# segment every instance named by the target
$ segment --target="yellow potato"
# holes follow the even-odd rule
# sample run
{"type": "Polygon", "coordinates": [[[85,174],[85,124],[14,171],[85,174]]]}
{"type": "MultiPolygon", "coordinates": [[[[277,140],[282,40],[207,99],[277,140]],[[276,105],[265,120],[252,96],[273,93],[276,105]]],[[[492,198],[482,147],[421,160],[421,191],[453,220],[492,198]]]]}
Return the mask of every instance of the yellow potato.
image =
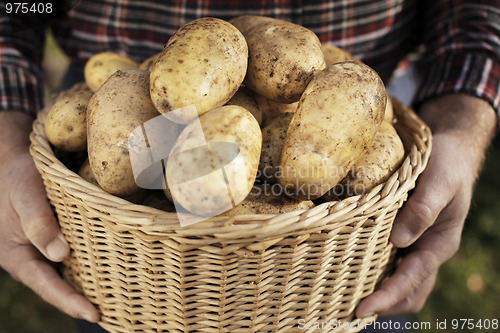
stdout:
{"type": "MultiPolygon", "coordinates": [[[[195,105],[199,115],[225,104],[236,92],[243,81],[247,70],[248,50],[245,39],[239,30],[228,22],[215,18],[206,17],[192,21],[179,29],[170,39],[159,57],[153,65],[151,71],[150,87],[152,101],[159,112],[163,114],[179,108],[195,105]]],[[[191,114],[176,113],[173,120],[185,124],[194,118],[191,114]]]]}
{"type": "Polygon", "coordinates": [[[143,205],[161,210],[169,212],[175,212],[175,206],[170,202],[162,191],[152,191],[150,194],[145,197],[141,203],[143,205]]]}
{"type": "Polygon", "coordinates": [[[358,62],[345,62],[329,66],[315,77],[304,92],[299,103],[299,107],[294,115],[287,131],[280,162],[281,174],[278,181],[295,197],[305,199],[314,199],[320,197],[341,180],[370,145],[383,119],[387,95],[382,80],[371,68],[358,62]]]}
{"type": "Polygon", "coordinates": [[[254,15],[243,15],[233,18],[228,22],[232,24],[245,35],[249,30],[258,25],[274,21],[278,21],[278,20],[270,17],[254,15]]]}
{"type": "Polygon", "coordinates": [[[314,207],[315,205],[312,201],[308,200],[301,201],[289,197],[284,194],[281,187],[276,184],[272,185],[268,184],[257,185],[256,183],[245,200],[232,209],[221,214],[223,216],[230,216],[256,214],[280,214],[300,210],[306,210],[314,207]]]}
{"type": "Polygon", "coordinates": [[[335,63],[349,61],[359,61],[358,59],[348,52],[338,47],[331,45],[322,45],[322,51],[324,56],[326,67],[327,67],[335,63]]]}
{"type": "Polygon", "coordinates": [[[254,26],[249,31],[244,33],[248,46],[249,52],[248,69],[245,83],[248,88],[265,97],[283,103],[290,103],[297,102],[309,82],[317,72],[324,68],[325,64],[320,42],[317,36],[309,29],[286,21],[278,20],[273,20],[254,26]]]}
{"type": "Polygon", "coordinates": [[[255,98],[259,107],[262,111],[262,115],[263,119],[262,124],[265,126],[275,118],[283,114],[292,113],[292,114],[296,111],[298,106],[298,102],[290,103],[281,103],[264,97],[260,95],[256,94],[255,98]]]}
{"type": "Polygon", "coordinates": [[[262,112],[254,97],[254,94],[249,90],[242,87],[233,96],[225,105],[237,105],[242,107],[249,111],[256,119],[260,126],[262,124],[263,117],[262,112]]]}
{"type": "MultiPolygon", "coordinates": [[[[83,162],[78,171],[78,173],[83,179],[92,184],[100,187],[92,171],[88,158],[83,162]]],[[[149,191],[145,189],[140,189],[131,195],[123,198],[133,203],[141,203],[144,198],[149,195],[149,191]]]]}
{"type": "MultiPolygon", "coordinates": [[[[128,140],[133,130],[142,125],[147,121],[159,115],[151,102],[149,95],[149,72],[137,69],[129,69],[116,71],[99,89],[93,96],[88,107],[88,121],[87,125],[88,139],[88,152],[90,165],[98,183],[105,191],[118,196],[127,197],[137,192],[139,188],[135,181],[131,164],[128,140]]],[[[138,153],[141,147],[137,147],[138,153]]]]}
{"type": "Polygon", "coordinates": [[[394,114],[392,99],[392,97],[388,95],[387,100],[386,107],[384,115],[384,121],[391,123],[393,122],[394,114]]]}
{"type": "Polygon", "coordinates": [[[99,186],[99,185],[92,171],[88,158],[84,160],[78,171],[78,173],[84,180],[97,186],[99,186]]]}
{"type": "Polygon", "coordinates": [[[293,116],[293,113],[284,113],[277,116],[262,129],[262,142],[263,140],[261,156],[259,164],[259,178],[270,183],[276,183],[278,180],[278,176],[280,173],[279,167],[281,154],[288,127],[293,116]]]}
{"type": "Polygon", "coordinates": [[[365,154],[359,159],[341,182],[333,189],[328,192],[323,196],[325,201],[337,200],[335,198],[344,198],[350,196],[366,194],[376,186],[386,181],[400,166],[404,158],[405,153],[403,144],[398,134],[395,129],[389,122],[383,121],[378,132],[376,134],[372,143],[365,154]]]}
{"type": "Polygon", "coordinates": [[[349,187],[349,192],[355,194],[359,192],[366,193],[381,183],[387,180],[402,163],[405,153],[403,144],[398,134],[393,126],[387,122],[383,122],[367,152],[357,161],[354,167],[348,174],[344,180],[345,185],[349,187]]]}
{"type": "Polygon", "coordinates": [[[91,57],[86,63],[84,69],[84,75],[85,81],[88,86],[93,92],[97,91],[100,86],[115,72],[120,69],[138,68],[139,64],[133,60],[121,55],[111,52],[101,52],[91,57]]]}
{"type": "Polygon", "coordinates": [[[57,99],[48,112],[45,124],[45,131],[47,138],[55,147],[68,152],[74,152],[85,151],[87,147],[86,112],[88,104],[93,94],[86,86],[85,88],[73,90],[57,99]]]}
{"type": "Polygon", "coordinates": [[[138,68],[142,70],[151,71],[152,66],[156,60],[157,60],[161,53],[158,53],[154,55],[143,61],[138,67],[138,68]]]}
{"type": "Polygon", "coordinates": [[[255,181],[262,144],[262,136],[260,128],[254,116],[242,107],[234,105],[226,105],[205,113],[187,125],[181,133],[171,152],[166,165],[166,176],[174,202],[179,204],[192,214],[204,216],[215,216],[233,207],[243,201],[250,191],[255,181]]]}

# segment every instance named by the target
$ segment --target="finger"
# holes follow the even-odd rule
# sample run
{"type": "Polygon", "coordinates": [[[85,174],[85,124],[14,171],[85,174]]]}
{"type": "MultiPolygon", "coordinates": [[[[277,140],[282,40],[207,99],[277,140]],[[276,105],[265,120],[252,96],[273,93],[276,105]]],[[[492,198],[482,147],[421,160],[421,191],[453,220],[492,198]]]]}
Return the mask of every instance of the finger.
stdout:
{"type": "Polygon", "coordinates": [[[442,191],[448,192],[448,187],[440,184],[443,182],[431,172],[422,174],[421,178],[415,190],[408,201],[403,207],[399,213],[394,223],[393,229],[391,233],[390,240],[396,247],[401,248],[409,246],[413,243],[435,222],[443,208],[448,204],[449,200],[447,194],[442,191]]]}
{"type": "Polygon", "coordinates": [[[25,234],[29,240],[44,256],[53,261],[58,262],[63,260],[69,253],[69,247],[62,234],[47,199],[45,191],[40,176],[33,166],[25,175],[23,180],[13,193],[11,199],[12,205],[20,220],[25,234]]]}
{"type": "Polygon", "coordinates": [[[400,302],[405,299],[421,286],[423,282],[436,272],[440,264],[440,261],[431,250],[418,250],[408,254],[399,264],[394,274],[382,283],[379,289],[362,301],[359,305],[356,311],[357,316],[361,318],[377,313],[377,314],[386,312],[400,302]]]}
{"type": "Polygon", "coordinates": [[[31,246],[25,245],[18,248],[16,257],[11,259],[18,263],[13,273],[13,276],[30,288],[47,302],[51,304],[60,310],[75,318],[80,318],[92,322],[97,322],[99,319],[99,313],[94,307],[86,298],[79,294],[65,281],[61,278],[52,265],[48,262],[31,246]]]}
{"type": "MultiPolygon", "coordinates": [[[[406,299],[408,303],[417,299],[407,298],[422,287],[421,297],[426,289],[422,286],[429,278],[437,274],[438,269],[441,264],[453,256],[459,247],[462,229],[463,224],[455,223],[454,220],[448,220],[442,217],[448,217],[447,209],[440,214],[440,223],[437,223],[427,230],[423,236],[407,250],[407,255],[401,258],[393,275],[383,282],[379,289],[360,303],[357,310],[357,316],[366,316],[375,313],[385,313],[398,304],[406,299]]],[[[407,303],[407,308],[413,307],[418,308],[419,304],[412,304],[407,303]]],[[[452,211],[456,208],[451,207],[452,211]]]]}
{"type": "Polygon", "coordinates": [[[437,275],[437,272],[436,272],[430,276],[410,295],[403,300],[398,303],[387,310],[378,314],[381,316],[393,316],[405,314],[414,314],[419,312],[423,307],[434,287],[437,275]]]}

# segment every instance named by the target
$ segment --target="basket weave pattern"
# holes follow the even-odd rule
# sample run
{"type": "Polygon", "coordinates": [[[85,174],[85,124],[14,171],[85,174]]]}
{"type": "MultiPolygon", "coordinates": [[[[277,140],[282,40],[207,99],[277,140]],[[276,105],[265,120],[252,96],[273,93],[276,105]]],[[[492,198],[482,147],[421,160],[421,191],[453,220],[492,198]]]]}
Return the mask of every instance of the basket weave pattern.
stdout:
{"type": "Polygon", "coordinates": [[[405,145],[406,157],[401,167],[385,182],[366,194],[320,205],[308,210],[276,215],[251,215],[232,217],[218,217],[186,227],[180,227],[176,214],[134,204],[109,194],[87,182],[64,166],[54,155],[44,133],[45,110],[40,113],[33,126],[31,151],[37,168],[42,176],[50,202],[55,208],[62,231],[71,248],[71,255],[63,264],[63,276],[89,299],[101,312],[101,326],[113,332],[307,332],[314,329],[299,329],[299,323],[340,321],[351,323],[351,329],[337,328],[331,332],[356,332],[360,329],[355,324],[362,321],[355,318],[353,312],[360,300],[372,293],[376,286],[387,274],[390,260],[394,258],[389,238],[394,218],[426,165],[431,149],[431,133],[425,124],[406,106],[394,100],[397,129],[405,145]]]}

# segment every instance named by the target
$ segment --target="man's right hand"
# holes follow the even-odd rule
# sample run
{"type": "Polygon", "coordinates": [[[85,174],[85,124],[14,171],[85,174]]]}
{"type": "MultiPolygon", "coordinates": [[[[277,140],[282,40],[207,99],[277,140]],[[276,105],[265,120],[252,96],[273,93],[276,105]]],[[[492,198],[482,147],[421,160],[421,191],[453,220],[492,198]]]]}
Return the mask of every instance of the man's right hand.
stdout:
{"type": "Polygon", "coordinates": [[[16,279],[23,283],[33,290],[47,302],[73,317],[95,322],[99,321],[99,313],[89,301],[75,290],[61,278],[55,268],[53,263],[62,261],[69,253],[69,247],[62,234],[47,199],[42,181],[29,152],[29,136],[33,119],[24,113],[15,111],[0,111],[0,265],[16,279]]]}

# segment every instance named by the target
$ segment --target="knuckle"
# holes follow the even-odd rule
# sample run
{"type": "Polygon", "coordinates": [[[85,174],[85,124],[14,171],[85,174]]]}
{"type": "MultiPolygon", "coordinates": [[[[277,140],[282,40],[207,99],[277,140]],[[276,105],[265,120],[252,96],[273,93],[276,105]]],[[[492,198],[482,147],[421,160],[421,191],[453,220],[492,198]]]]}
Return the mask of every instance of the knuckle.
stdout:
{"type": "Polygon", "coordinates": [[[458,251],[460,247],[460,237],[452,237],[454,238],[444,239],[443,242],[443,246],[445,247],[442,251],[443,261],[445,261],[449,259],[455,255],[458,251]]]}
{"type": "Polygon", "coordinates": [[[408,227],[412,230],[416,230],[421,231],[426,229],[430,227],[434,222],[435,215],[428,201],[422,198],[418,197],[413,197],[411,202],[408,206],[410,212],[413,216],[412,223],[413,224],[408,227]]]}
{"type": "Polygon", "coordinates": [[[51,216],[44,215],[40,215],[35,218],[31,219],[28,221],[24,221],[23,225],[23,229],[26,236],[33,244],[38,245],[47,245],[42,243],[50,241],[53,231],[54,225],[51,216]]]}
{"type": "Polygon", "coordinates": [[[419,278],[419,284],[423,282],[426,279],[432,274],[437,271],[441,263],[441,261],[435,252],[430,250],[422,250],[420,258],[420,267],[423,267],[420,271],[419,278]]]}
{"type": "MultiPolygon", "coordinates": [[[[425,301],[420,301],[420,300],[417,302],[412,302],[411,303],[408,307],[406,312],[409,314],[416,314],[420,312],[423,308],[425,304],[425,301]]],[[[409,302],[410,304],[410,301],[408,301],[409,302]]]]}

